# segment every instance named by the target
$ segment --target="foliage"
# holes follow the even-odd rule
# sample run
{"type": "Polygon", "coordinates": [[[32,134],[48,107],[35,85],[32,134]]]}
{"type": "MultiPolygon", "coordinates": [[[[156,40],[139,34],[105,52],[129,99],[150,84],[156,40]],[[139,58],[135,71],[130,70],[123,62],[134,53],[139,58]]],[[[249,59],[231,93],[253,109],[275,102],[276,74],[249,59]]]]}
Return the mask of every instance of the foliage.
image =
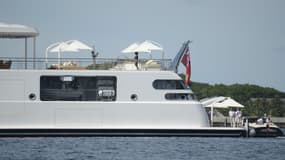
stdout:
{"type": "MultiPolygon", "coordinates": [[[[212,85],[205,83],[191,82],[190,86],[193,91],[199,99],[202,99],[208,97],[222,96],[231,97],[246,107],[243,110],[243,114],[249,116],[262,116],[265,112],[267,115],[276,116],[280,117],[285,116],[285,93],[272,88],[257,86],[259,85],[245,84],[236,84],[230,85],[218,84],[212,85]]],[[[183,78],[184,78],[184,75],[179,75],[183,78]]]]}

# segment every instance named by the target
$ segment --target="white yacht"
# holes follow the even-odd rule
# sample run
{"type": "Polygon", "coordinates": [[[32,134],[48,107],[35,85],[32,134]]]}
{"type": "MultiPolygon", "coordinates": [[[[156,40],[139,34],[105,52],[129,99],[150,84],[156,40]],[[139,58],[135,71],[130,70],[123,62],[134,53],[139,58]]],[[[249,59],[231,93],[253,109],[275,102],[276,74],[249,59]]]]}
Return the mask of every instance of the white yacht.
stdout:
{"type": "Polygon", "coordinates": [[[244,134],[244,130],[237,128],[233,129],[225,128],[210,128],[208,118],[204,108],[199,101],[195,100],[191,89],[185,86],[183,81],[173,70],[174,67],[181,58],[183,52],[188,46],[189,42],[185,42],[177,56],[171,66],[167,68],[162,66],[157,69],[148,70],[147,68],[136,70],[125,70],[117,65],[109,70],[77,70],[73,67],[71,70],[65,69],[9,69],[0,69],[0,136],[97,136],[176,136],[240,136],[244,134]]]}

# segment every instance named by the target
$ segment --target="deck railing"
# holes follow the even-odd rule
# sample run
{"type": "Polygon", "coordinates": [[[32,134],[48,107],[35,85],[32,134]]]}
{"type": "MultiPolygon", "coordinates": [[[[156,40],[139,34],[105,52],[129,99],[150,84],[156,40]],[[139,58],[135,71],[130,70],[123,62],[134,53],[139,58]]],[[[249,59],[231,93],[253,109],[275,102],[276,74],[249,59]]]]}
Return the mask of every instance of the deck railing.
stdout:
{"type": "MultiPolygon", "coordinates": [[[[92,69],[99,70],[137,70],[134,64],[134,60],[130,59],[121,59],[99,58],[94,59],[90,58],[60,58],[60,65],[57,58],[47,58],[49,59],[41,58],[27,58],[27,59],[20,57],[0,57],[0,69],[25,69],[25,64],[27,64],[27,69],[37,69],[41,70],[46,69],[52,69],[75,70],[94,70],[92,69]]],[[[168,70],[172,59],[139,59],[139,70],[168,70]]]]}

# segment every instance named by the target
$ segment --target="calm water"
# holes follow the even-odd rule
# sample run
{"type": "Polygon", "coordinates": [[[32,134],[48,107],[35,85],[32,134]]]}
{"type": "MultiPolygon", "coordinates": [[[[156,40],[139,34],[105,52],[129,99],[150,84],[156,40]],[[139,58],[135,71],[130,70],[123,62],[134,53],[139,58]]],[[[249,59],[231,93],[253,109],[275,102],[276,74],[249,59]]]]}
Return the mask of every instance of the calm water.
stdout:
{"type": "Polygon", "coordinates": [[[57,138],[50,138],[44,137],[42,138],[0,138],[0,160],[7,160],[11,159],[16,160],[40,160],[48,159],[52,160],[63,159],[69,160],[74,159],[81,159],[88,160],[101,159],[99,160],[110,159],[136,160],[145,159],[163,160],[172,159],[180,159],[187,160],[191,159],[195,160],[202,159],[204,160],[215,159],[221,160],[226,159],[235,159],[240,160],[244,159],[261,160],[265,159],[280,160],[285,160],[285,138],[210,138],[176,137],[99,137],[57,138]]]}

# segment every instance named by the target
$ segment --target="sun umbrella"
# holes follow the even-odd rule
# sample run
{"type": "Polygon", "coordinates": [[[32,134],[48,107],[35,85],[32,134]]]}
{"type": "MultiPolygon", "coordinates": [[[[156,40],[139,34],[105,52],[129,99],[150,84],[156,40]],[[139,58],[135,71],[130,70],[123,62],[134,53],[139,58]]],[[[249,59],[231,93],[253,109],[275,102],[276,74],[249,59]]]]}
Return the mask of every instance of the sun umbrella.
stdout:
{"type": "Polygon", "coordinates": [[[134,49],[135,49],[140,45],[138,43],[134,43],[130,45],[126,48],[121,51],[121,53],[134,53],[134,49]]]}
{"type": "Polygon", "coordinates": [[[92,48],[82,42],[81,42],[77,40],[70,40],[68,41],[55,43],[49,46],[46,50],[46,64],[47,62],[47,53],[50,52],[57,52],[58,54],[58,66],[60,65],[61,53],[62,52],[79,52],[81,50],[93,50],[92,48]]]}
{"type": "Polygon", "coordinates": [[[153,41],[145,40],[147,41],[145,41],[139,45],[139,46],[134,49],[134,52],[150,52],[156,50],[163,51],[163,49],[160,44],[157,43],[153,41]]]}

